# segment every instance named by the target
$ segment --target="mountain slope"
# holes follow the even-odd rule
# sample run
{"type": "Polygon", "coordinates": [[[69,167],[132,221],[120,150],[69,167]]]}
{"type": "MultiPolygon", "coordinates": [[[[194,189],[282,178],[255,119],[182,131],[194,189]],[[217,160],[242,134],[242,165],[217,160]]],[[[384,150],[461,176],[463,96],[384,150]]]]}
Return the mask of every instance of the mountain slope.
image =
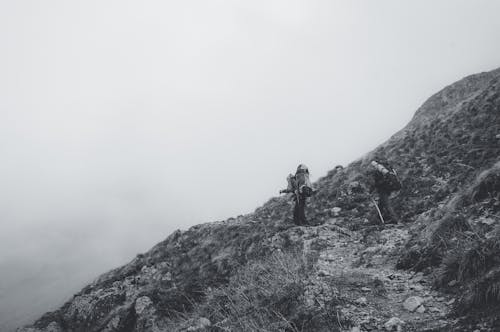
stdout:
{"type": "Polygon", "coordinates": [[[315,184],[317,191],[306,210],[313,227],[295,227],[290,221],[291,202],[285,197],[273,198],[253,213],[221,222],[202,224],[183,232],[176,232],[144,254],[139,255],[128,264],[101,276],[57,311],[47,314],[22,332],[57,331],[171,331],[175,330],[252,331],[341,331],[357,326],[362,330],[382,330],[392,317],[395,327],[404,320],[406,331],[474,330],[459,318],[468,313],[473,326],[476,318],[487,322],[483,328],[493,330],[498,323],[488,311],[498,307],[500,293],[488,286],[500,284],[499,263],[494,258],[500,238],[499,224],[500,156],[500,69],[490,72],[469,76],[447,87],[430,98],[419,108],[411,122],[378,148],[343,169],[332,170],[315,184]],[[372,224],[377,218],[369,195],[363,187],[367,165],[374,154],[386,157],[398,171],[403,181],[403,189],[392,199],[403,224],[381,227],[372,224]],[[416,312],[404,309],[402,302],[412,295],[419,295],[424,304],[416,312]],[[468,263],[459,257],[485,257],[475,274],[466,274],[468,263]],[[472,314],[466,309],[473,304],[478,310],[472,314]],[[395,270],[395,266],[414,272],[395,270]],[[488,248],[485,252],[473,249],[488,248]]]}

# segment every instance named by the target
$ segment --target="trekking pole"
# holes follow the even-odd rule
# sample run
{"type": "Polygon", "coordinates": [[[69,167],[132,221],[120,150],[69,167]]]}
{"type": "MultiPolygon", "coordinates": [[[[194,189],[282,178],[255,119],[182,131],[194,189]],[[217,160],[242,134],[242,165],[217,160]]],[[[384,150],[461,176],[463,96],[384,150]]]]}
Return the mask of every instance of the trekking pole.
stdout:
{"type": "Polygon", "coordinates": [[[385,224],[385,222],[382,215],[380,210],[375,200],[371,197],[370,198],[374,205],[377,211],[379,216],[382,223],[383,224],[385,224]]]}

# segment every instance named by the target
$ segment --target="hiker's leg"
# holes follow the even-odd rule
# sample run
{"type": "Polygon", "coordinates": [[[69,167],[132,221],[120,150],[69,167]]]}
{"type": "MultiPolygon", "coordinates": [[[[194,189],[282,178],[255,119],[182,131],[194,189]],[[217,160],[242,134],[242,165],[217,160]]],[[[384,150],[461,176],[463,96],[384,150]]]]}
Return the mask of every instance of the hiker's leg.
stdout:
{"type": "Polygon", "coordinates": [[[306,199],[305,197],[301,197],[300,199],[299,210],[299,217],[302,225],[306,225],[307,224],[307,220],[305,215],[306,199]]]}
{"type": "Polygon", "coordinates": [[[294,211],[293,216],[294,224],[299,225],[300,225],[300,209],[299,205],[300,205],[297,199],[295,199],[294,202],[294,211]]]}
{"type": "Polygon", "coordinates": [[[387,192],[383,191],[385,192],[380,192],[379,197],[379,207],[381,212],[384,219],[387,223],[395,223],[399,222],[389,200],[390,194],[390,192],[387,192]]]}
{"type": "Polygon", "coordinates": [[[391,223],[397,224],[399,221],[399,219],[393,208],[393,207],[389,199],[389,195],[387,199],[387,203],[386,207],[387,209],[387,214],[388,214],[391,220],[391,223]]]}
{"type": "Polygon", "coordinates": [[[390,222],[389,219],[390,218],[389,214],[387,210],[388,198],[389,197],[387,193],[383,191],[380,191],[379,193],[379,197],[378,204],[380,212],[383,218],[385,223],[389,223],[390,222]]]}

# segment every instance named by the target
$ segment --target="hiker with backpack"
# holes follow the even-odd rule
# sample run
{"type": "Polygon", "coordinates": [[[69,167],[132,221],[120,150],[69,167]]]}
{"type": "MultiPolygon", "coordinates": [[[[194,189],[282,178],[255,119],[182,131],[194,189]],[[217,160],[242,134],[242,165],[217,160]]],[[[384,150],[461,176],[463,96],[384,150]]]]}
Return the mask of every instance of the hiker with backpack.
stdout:
{"type": "Polygon", "coordinates": [[[294,213],[293,220],[296,225],[307,225],[307,220],[305,215],[305,211],[307,198],[311,196],[313,192],[309,178],[309,172],[308,168],[304,164],[300,164],[297,168],[295,175],[290,174],[287,178],[288,185],[287,189],[281,190],[280,193],[293,193],[294,203],[294,213]]]}
{"type": "Polygon", "coordinates": [[[380,219],[383,224],[388,223],[398,223],[399,219],[394,210],[390,201],[390,197],[392,193],[401,189],[401,183],[397,175],[397,173],[384,158],[377,158],[371,161],[369,173],[371,180],[370,192],[376,191],[378,196],[378,202],[372,199],[380,219]]]}

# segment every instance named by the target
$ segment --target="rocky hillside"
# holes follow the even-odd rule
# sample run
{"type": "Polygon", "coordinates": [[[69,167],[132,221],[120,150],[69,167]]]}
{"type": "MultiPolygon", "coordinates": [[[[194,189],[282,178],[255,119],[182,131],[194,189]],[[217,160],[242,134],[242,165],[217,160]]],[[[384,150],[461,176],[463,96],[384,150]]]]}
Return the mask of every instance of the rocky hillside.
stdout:
{"type": "Polygon", "coordinates": [[[223,221],[195,226],[186,231],[177,231],[146,253],[139,255],[126,265],[104,274],[77,294],[57,311],[48,313],[21,332],[92,331],[428,331],[500,331],[500,319],[496,315],[500,306],[500,69],[490,72],[469,76],[443,89],[425,102],[408,125],[375,150],[344,168],[336,168],[314,184],[317,190],[308,207],[310,227],[296,227],[291,222],[291,201],[285,197],[274,198],[251,214],[223,221]],[[380,225],[369,194],[364,188],[366,166],[374,154],[386,157],[398,171],[403,182],[403,189],[392,198],[402,223],[396,225],[380,225]]]}

